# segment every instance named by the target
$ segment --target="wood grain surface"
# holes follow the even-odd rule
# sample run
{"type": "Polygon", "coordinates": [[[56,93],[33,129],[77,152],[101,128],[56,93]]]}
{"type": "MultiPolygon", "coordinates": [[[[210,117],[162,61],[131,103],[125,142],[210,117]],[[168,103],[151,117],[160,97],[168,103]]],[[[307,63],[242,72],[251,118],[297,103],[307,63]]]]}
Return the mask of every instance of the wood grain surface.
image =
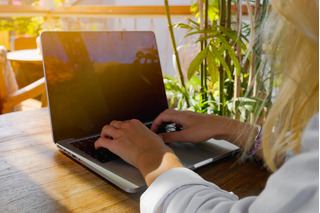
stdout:
{"type": "MultiPolygon", "coordinates": [[[[56,147],[52,139],[49,116],[47,107],[35,110],[11,113],[0,116],[0,212],[121,212],[139,212],[139,200],[142,193],[130,194],[125,192],[108,182],[103,180],[60,152],[56,147]]],[[[257,164],[252,162],[250,163],[240,164],[235,157],[229,157],[196,170],[202,177],[209,181],[213,182],[225,190],[232,191],[240,197],[254,195],[258,195],[262,190],[269,175],[267,171],[257,164]]]]}

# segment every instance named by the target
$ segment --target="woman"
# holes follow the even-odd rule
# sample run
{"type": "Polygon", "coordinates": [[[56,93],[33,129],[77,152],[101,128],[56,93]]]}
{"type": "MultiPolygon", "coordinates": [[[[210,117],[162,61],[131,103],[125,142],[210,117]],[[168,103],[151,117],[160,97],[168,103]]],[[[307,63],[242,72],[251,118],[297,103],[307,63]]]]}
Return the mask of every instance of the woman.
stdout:
{"type": "Polygon", "coordinates": [[[168,110],[159,115],[155,120],[151,131],[137,120],[123,121],[114,121],[104,127],[101,134],[101,138],[95,143],[96,147],[106,147],[140,170],[144,177],[149,188],[141,197],[141,212],[148,212],[292,212],[319,212],[319,186],[319,123],[317,114],[319,110],[319,0],[272,0],[272,6],[273,13],[263,28],[274,36],[269,39],[267,35],[265,41],[268,46],[269,58],[275,55],[273,64],[282,71],[282,86],[263,127],[261,140],[260,131],[257,127],[234,120],[218,116],[168,110]],[[237,196],[221,189],[214,184],[204,180],[195,173],[183,167],[172,151],[164,143],[177,141],[200,142],[210,138],[225,139],[241,147],[247,153],[262,158],[273,173],[269,178],[266,186],[262,193],[258,196],[247,197],[239,200],[237,196]],[[174,133],[165,133],[158,136],[154,133],[163,122],[173,122],[182,126],[184,130],[174,133]],[[262,140],[262,149],[258,148],[262,140]]]}

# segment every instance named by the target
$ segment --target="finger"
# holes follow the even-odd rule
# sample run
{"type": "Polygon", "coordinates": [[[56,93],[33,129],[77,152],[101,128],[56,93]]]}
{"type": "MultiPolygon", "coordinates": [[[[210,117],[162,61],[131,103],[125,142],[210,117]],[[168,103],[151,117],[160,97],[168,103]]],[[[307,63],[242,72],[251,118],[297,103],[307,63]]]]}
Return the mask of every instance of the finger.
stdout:
{"type": "Polygon", "coordinates": [[[119,134],[119,129],[118,129],[114,127],[109,125],[105,125],[102,130],[100,136],[106,138],[118,138],[119,134]]]}
{"type": "Polygon", "coordinates": [[[122,124],[122,121],[119,121],[115,120],[111,122],[110,125],[111,126],[118,129],[121,128],[122,124]]]}
{"type": "Polygon", "coordinates": [[[154,132],[156,132],[159,128],[163,122],[166,122],[168,117],[167,114],[170,113],[170,110],[165,110],[165,111],[159,114],[154,120],[152,124],[151,129],[154,132]]]}
{"type": "Polygon", "coordinates": [[[97,140],[96,140],[94,144],[96,150],[97,149],[102,148],[102,147],[105,148],[109,149],[111,142],[112,144],[112,139],[110,139],[103,137],[101,137],[97,140]]]}
{"type": "Polygon", "coordinates": [[[176,111],[172,110],[166,110],[160,114],[153,122],[152,127],[151,125],[151,130],[154,132],[156,132],[163,123],[169,122],[180,123],[180,119],[179,116],[176,115],[180,114],[176,111]]]}
{"type": "Polygon", "coordinates": [[[119,141],[117,140],[110,139],[101,137],[94,143],[95,149],[104,148],[108,149],[108,150],[117,155],[123,158],[123,155],[121,155],[124,149],[120,146],[119,148],[119,141]]]}

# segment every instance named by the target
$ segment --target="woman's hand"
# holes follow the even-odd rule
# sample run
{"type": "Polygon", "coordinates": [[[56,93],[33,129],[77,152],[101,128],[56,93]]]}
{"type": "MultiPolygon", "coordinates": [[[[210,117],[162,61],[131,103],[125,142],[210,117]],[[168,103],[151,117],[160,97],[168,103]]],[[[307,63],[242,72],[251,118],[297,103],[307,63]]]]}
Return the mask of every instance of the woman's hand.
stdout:
{"type": "Polygon", "coordinates": [[[202,114],[189,111],[177,111],[168,109],[163,112],[155,119],[151,128],[152,131],[156,132],[160,126],[164,123],[172,122],[177,125],[182,127],[182,131],[162,133],[158,135],[163,138],[164,143],[179,142],[202,142],[212,138],[217,139],[221,139],[226,140],[238,146],[243,147],[247,141],[252,141],[255,134],[255,130],[252,135],[250,132],[255,127],[249,124],[238,121],[230,118],[219,116],[206,114],[202,114]]]}
{"type": "Polygon", "coordinates": [[[95,149],[103,147],[108,149],[119,156],[125,161],[138,168],[144,177],[148,186],[162,173],[169,169],[182,166],[178,159],[170,148],[164,144],[163,140],[157,135],[151,131],[138,120],[132,119],[134,120],[122,121],[113,121],[108,125],[104,126],[101,133],[101,137],[95,142],[95,149]]]}
{"type": "Polygon", "coordinates": [[[151,128],[152,131],[156,132],[163,123],[172,122],[179,126],[181,126],[183,130],[181,131],[164,133],[160,134],[160,135],[166,143],[177,142],[200,142],[205,141],[211,138],[222,139],[224,136],[229,134],[228,130],[233,120],[228,118],[213,115],[203,114],[187,111],[183,111],[167,110],[162,113],[155,119],[151,128]]]}

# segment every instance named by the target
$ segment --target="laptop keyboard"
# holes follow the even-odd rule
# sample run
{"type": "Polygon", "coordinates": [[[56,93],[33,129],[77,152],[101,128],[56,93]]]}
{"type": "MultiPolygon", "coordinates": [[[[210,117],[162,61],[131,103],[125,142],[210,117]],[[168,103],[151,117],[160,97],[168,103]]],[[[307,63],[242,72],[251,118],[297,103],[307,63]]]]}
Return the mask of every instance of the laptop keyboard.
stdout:
{"type": "Polygon", "coordinates": [[[120,158],[120,157],[116,155],[110,151],[108,149],[104,148],[95,149],[94,145],[95,141],[101,136],[96,136],[98,137],[89,138],[73,142],[71,144],[76,147],[83,151],[87,154],[91,156],[99,161],[103,163],[120,158]]]}
{"type": "MultiPolygon", "coordinates": [[[[95,136],[97,137],[83,139],[78,141],[72,142],[71,144],[76,147],[83,151],[94,158],[103,163],[120,158],[119,156],[115,154],[108,150],[109,149],[103,148],[95,149],[94,145],[95,141],[101,136],[95,136]]],[[[167,132],[172,132],[181,130],[173,123],[170,123],[163,126],[158,129],[157,134],[167,132]]],[[[152,123],[151,125],[145,125],[149,128],[151,128],[152,123]]]]}

